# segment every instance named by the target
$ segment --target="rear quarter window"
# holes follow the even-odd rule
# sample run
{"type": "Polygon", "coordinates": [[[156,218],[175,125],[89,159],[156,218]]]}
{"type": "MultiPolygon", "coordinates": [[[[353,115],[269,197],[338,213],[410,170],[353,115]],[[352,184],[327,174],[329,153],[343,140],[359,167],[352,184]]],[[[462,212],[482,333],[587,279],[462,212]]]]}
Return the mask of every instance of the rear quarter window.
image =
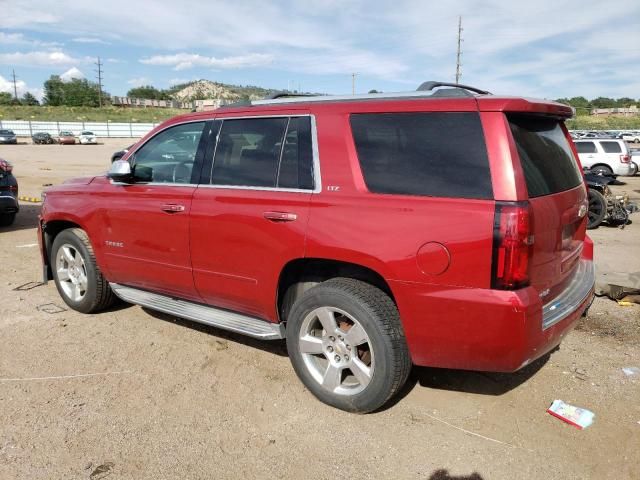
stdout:
{"type": "Polygon", "coordinates": [[[600,143],[605,153],[622,153],[622,149],[621,146],[618,142],[608,141],[602,141],[600,143]]]}
{"type": "Polygon", "coordinates": [[[566,137],[558,121],[551,119],[527,116],[507,115],[514,140],[516,144],[527,186],[529,197],[537,197],[562,192],[578,186],[583,182],[583,178],[566,137]]]}
{"type": "Polygon", "coordinates": [[[353,136],[364,179],[368,189],[374,193],[481,199],[492,199],[493,195],[487,152],[479,116],[476,112],[434,112],[430,113],[400,113],[352,114],[350,118],[353,136]]]}
{"type": "Polygon", "coordinates": [[[594,142],[576,142],[576,148],[578,153],[597,153],[597,149],[594,142]]]}

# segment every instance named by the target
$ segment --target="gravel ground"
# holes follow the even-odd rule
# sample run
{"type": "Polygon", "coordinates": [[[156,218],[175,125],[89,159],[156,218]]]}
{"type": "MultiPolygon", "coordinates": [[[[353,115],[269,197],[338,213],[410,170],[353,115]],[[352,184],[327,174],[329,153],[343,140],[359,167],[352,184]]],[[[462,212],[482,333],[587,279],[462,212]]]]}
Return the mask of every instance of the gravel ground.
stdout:
{"type": "MultiPolygon", "coordinates": [[[[621,368],[640,365],[640,305],[625,307],[605,298],[596,298],[589,315],[553,354],[515,374],[493,374],[414,367],[409,384],[395,402],[382,411],[364,416],[347,414],[319,403],[305,390],[292,371],[282,342],[258,342],[126,304],[93,316],[66,310],[52,283],[23,291],[15,288],[41,279],[35,231],[38,204],[24,204],[15,226],[0,230],[0,461],[0,479],[105,478],[332,478],[519,479],[638,479],[638,451],[640,447],[640,374],[626,377],[621,368]],[[580,431],[545,413],[554,398],[593,410],[597,416],[591,428],[580,431]]],[[[13,162],[23,195],[40,196],[43,184],[107,170],[111,153],[131,143],[129,139],[109,140],[99,146],[0,146],[0,157],[13,162]]],[[[596,244],[599,271],[640,272],[640,213],[624,230],[604,226],[590,233],[596,244]]],[[[640,176],[614,188],[640,198],[640,176]]]]}

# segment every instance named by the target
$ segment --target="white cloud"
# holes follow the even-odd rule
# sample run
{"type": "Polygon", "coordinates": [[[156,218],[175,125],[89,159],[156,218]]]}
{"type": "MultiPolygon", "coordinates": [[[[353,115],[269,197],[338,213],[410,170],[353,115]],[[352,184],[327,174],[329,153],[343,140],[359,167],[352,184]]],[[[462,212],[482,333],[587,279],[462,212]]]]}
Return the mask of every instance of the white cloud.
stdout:
{"type": "Polygon", "coordinates": [[[76,67],[73,67],[68,70],[62,74],[60,76],[61,80],[65,82],[67,82],[75,78],[76,79],[82,79],[86,78],[83,72],[76,67]]]}
{"type": "Polygon", "coordinates": [[[186,78],[173,78],[168,81],[168,85],[170,86],[182,84],[195,80],[193,77],[192,79],[186,78]]]}
{"type": "Polygon", "coordinates": [[[138,77],[130,79],[126,83],[134,87],[138,87],[146,85],[151,85],[152,81],[146,77],[138,77]]]}
{"type": "Polygon", "coordinates": [[[0,31],[0,45],[7,45],[11,44],[16,45],[25,45],[47,47],[52,47],[61,46],[62,44],[58,42],[46,42],[26,37],[23,33],[9,33],[0,31]]]}
{"type": "Polygon", "coordinates": [[[79,43],[100,44],[108,45],[110,43],[99,38],[91,37],[77,37],[72,39],[73,42],[79,43]]]}
{"type": "Polygon", "coordinates": [[[0,54],[0,64],[18,65],[27,66],[51,66],[68,65],[81,62],[81,60],[73,57],[61,51],[33,51],[31,52],[26,52],[4,53],[0,54]]]}
{"type": "Polygon", "coordinates": [[[198,54],[179,53],[172,55],[158,55],[141,59],[140,62],[144,64],[160,66],[170,66],[177,71],[189,69],[195,67],[208,67],[226,69],[230,69],[254,67],[263,66],[272,63],[273,59],[272,55],[254,53],[245,55],[220,58],[203,56],[198,54]]]}
{"type": "MultiPolygon", "coordinates": [[[[27,92],[31,93],[39,100],[41,100],[43,96],[43,90],[39,88],[29,88],[25,82],[21,80],[17,80],[15,86],[19,97],[21,97],[27,92]]],[[[0,92],[6,92],[14,94],[14,85],[12,80],[6,79],[0,75],[0,92]]]]}

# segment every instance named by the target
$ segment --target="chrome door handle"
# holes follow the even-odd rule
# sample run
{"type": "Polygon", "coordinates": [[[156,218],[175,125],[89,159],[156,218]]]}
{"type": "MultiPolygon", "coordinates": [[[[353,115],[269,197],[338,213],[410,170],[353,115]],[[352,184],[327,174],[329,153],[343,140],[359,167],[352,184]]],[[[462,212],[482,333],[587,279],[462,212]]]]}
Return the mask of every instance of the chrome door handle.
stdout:
{"type": "Polygon", "coordinates": [[[161,207],[162,212],[163,211],[169,213],[176,213],[183,212],[185,209],[184,205],[174,204],[166,204],[161,207]]]}
{"type": "Polygon", "coordinates": [[[297,214],[288,212],[280,212],[270,211],[268,212],[264,212],[263,215],[265,219],[275,222],[289,222],[297,220],[297,214]]]}

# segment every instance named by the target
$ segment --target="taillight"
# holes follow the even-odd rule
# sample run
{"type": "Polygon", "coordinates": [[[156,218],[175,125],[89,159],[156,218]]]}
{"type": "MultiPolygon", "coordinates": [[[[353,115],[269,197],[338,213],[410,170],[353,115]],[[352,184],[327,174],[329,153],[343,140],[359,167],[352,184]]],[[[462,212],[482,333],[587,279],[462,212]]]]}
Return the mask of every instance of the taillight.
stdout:
{"type": "Polygon", "coordinates": [[[623,163],[629,163],[630,161],[630,155],[626,154],[627,155],[620,155],[620,162],[623,163]]]}
{"type": "Polygon", "coordinates": [[[529,285],[529,263],[533,247],[532,222],[532,214],[528,202],[496,202],[494,222],[493,244],[492,279],[492,288],[510,290],[521,288],[529,285]]]}
{"type": "Polygon", "coordinates": [[[10,185],[8,188],[8,190],[12,192],[16,192],[17,194],[18,190],[18,186],[16,185],[10,185]]]}

